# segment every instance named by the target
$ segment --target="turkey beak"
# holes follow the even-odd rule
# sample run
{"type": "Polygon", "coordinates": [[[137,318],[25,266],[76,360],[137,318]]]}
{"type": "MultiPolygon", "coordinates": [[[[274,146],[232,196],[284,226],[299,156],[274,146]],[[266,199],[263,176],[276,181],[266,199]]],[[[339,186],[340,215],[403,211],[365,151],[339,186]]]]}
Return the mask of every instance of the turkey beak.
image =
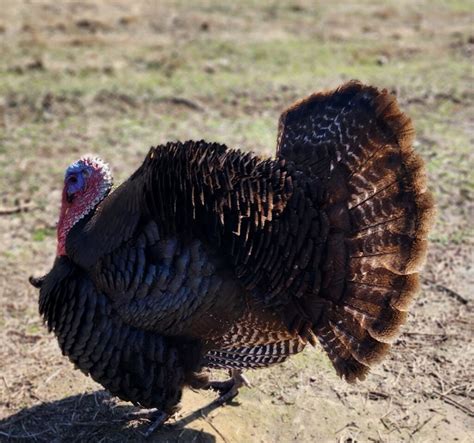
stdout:
{"type": "Polygon", "coordinates": [[[36,288],[41,288],[42,285],[46,277],[46,276],[41,277],[37,278],[32,276],[30,276],[29,279],[30,284],[36,288]]]}
{"type": "Polygon", "coordinates": [[[66,192],[66,199],[68,203],[72,203],[72,202],[74,198],[74,193],[66,192]]]}

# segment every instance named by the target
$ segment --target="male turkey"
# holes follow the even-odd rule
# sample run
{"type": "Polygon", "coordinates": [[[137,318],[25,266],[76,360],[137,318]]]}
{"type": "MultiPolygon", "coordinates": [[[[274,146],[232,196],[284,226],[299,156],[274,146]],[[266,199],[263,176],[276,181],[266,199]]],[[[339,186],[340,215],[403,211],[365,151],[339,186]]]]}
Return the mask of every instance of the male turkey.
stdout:
{"type": "Polygon", "coordinates": [[[140,169],[113,191],[109,167],[96,157],[83,157],[66,170],[58,230],[57,258],[51,271],[41,279],[30,278],[33,285],[40,288],[39,311],[58,339],[62,351],[75,365],[118,397],[144,407],[161,409],[160,423],[176,410],[184,386],[199,388],[220,388],[224,400],[235,394],[243,379],[239,371],[279,363],[319,341],[340,376],[351,382],[365,377],[371,366],[382,359],[399,330],[418,285],[418,271],[425,255],[427,232],[434,205],[425,185],[423,162],[412,150],[413,127],[389,93],[353,81],[331,92],[314,94],[288,108],[280,118],[276,158],[263,160],[252,154],[201,141],[168,144],[150,149],[140,169]],[[233,379],[220,384],[209,381],[204,368],[233,369],[233,379]]]}

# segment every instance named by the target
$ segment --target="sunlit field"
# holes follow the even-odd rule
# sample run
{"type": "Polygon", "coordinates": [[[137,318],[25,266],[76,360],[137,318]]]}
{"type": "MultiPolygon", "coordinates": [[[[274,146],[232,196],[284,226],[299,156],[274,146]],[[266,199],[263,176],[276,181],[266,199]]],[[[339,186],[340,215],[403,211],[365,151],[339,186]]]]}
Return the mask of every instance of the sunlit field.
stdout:
{"type": "Polygon", "coordinates": [[[474,425],[473,396],[472,295],[474,291],[472,233],[474,178],[473,5],[468,1],[423,0],[322,2],[318,1],[151,1],[69,2],[0,0],[0,440],[69,441],[140,441],[149,421],[125,419],[134,406],[114,399],[62,357],[55,338],[46,331],[38,314],[37,291],[27,283],[29,275],[42,275],[50,269],[56,253],[55,231],[65,167],[84,153],[95,153],[111,164],[117,184],[129,176],[141,162],[150,147],[171,140],[206,139],[267,156],[274,155],[278,116],[287,105],[315,91],[334,87],[353,78],[395,92],[402,109],[412,117],[417,133],[415,148],[426,161],[430,187],[436,199],[438,212],[419,294],[403,332],[385,362],[376,368],[364,383],[349,385],[339,379],[320,348],[310,349],[279,366],[246,374],[254,388],[245,388],[232,403],[206,414],[188,415],[216,397],[212,393],[185,391],[181,413],[150,440],[202,442],[471,442],[474,425]]]}

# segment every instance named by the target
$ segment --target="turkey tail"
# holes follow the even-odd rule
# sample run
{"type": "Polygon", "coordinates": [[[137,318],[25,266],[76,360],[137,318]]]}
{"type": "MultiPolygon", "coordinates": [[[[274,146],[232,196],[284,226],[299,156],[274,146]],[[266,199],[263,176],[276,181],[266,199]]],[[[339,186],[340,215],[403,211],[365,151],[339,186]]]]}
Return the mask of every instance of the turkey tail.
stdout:
{"type": "Polygon", "coordinates": [[[400,111],[395,98],[384,90],[380,91],[353,81],[332,92],[316,94],[296,103],[281,115],[278,140],[278,155],[292,161],[309,177],[326,190],[323,205],[330,226],[321,267],[321,281],[319,292],[306,296],[305,304],[323,306],[317,317],[311,318],[311,328],[328,354],[339,375],[351,382],[365,377],[370,367],[382,359],[406,318],[408,309],[418,288],[418,273],[426,254],[427,236],[434,210],[433,200],[426,188],[423,161],[412,149],[414,130],[410,119],[400,111]]]}

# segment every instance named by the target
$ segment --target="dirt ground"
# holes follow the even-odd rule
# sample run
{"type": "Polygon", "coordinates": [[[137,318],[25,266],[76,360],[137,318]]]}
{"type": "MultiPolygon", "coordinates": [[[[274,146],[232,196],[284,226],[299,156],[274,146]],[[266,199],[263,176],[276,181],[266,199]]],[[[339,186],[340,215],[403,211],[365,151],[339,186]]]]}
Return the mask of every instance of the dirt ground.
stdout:
{"type": "Polygon", "coordinates": [[[126,419],[133,405],[115,400],[61,356],[55,339],[45,331],[37,311],[37,293],[27,282],[28,276],[46,273],[55,255],[55,230],[64,168],[83,153],[95,152],[111,164],[117,181],[125,179],[139,164],[149,147],[169,140],[206,139],[271,156],[275,146],[277,118],[285,106],[315,90],[335,86],[353,77],[395,91],[404,110],[412,116],[417,130],[416,148],[426,161],[431,188],[437,200],[438,214],[420,293],[408,321],[389,358],[362,383],[350,386],[338,379],[321,349],[309,349],[280,366],[247,374],[254,388],[244,388],[235,402],[218,409],[193,412],[214,398],[210,393],[185,392],[181,414],[150,440],[202,442],[472,442],[474,430],[473,383],[473,237],[472,233],[474,178],[473,130],[474,102],[472,62],[474,47],[472,2],[461,0],[422,0],[321,2],[292,0],[287,2],[148,1],[72,2],[0,0],[0,441],[140,441],[149,421],[126,419]]]}

